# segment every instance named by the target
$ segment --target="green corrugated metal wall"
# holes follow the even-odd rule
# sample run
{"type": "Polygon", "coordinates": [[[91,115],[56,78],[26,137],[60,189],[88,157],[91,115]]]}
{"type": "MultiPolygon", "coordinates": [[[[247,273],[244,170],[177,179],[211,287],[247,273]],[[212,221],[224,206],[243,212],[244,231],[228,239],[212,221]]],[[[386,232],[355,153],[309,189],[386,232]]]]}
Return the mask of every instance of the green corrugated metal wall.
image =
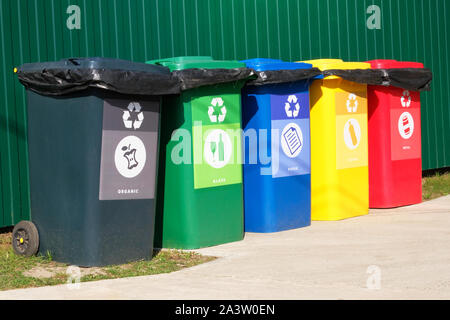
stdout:
{"type": "Polygon", "coordinates": [[[450,42],[447,18],[450,14],[450,4],[443,0],[209,0],[0,0],[0,78],[0,150],[1,169],[0,226],[11,225],[28,216],[29,208],[25,99],[24,91],[13,74],[13,67],[28,62],[56,60],[67,57],[90,56],[116,57],[138,61],[177,55],[211,55],[218,59],[242,59],[258,57],[279,58],[290,61],[317,58],[339,58],[357,61],[379,58],[419,61],[434,71],[433,91],[422,94],[423,148],[423,169],[429,169],[450,166],[450,114],[448,106],[450,81],[449,52],[450,42]],[[381,30],[370,30],[366,27],[367,9],[372,3],[381,7],[381,30]],[[69,30],[65,24],[70,15],[66,11],[70,5],[77,5],[81,10],[81,29],[69,30]]]}

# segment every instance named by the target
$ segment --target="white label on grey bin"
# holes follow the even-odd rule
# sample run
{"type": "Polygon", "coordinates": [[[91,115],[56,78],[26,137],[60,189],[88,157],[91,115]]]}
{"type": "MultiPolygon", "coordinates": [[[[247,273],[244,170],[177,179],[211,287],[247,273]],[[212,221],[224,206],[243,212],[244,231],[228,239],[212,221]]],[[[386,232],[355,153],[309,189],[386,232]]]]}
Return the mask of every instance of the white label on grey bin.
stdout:
{"type": "Polygon", "coordinates": [[[104,103],[100,178],[99,199],[103,200],[155,199],[155,185],[157,157],[157,152],[159,117],[159,101],[135,101],[112,99],[106,99],[104,103]]]}

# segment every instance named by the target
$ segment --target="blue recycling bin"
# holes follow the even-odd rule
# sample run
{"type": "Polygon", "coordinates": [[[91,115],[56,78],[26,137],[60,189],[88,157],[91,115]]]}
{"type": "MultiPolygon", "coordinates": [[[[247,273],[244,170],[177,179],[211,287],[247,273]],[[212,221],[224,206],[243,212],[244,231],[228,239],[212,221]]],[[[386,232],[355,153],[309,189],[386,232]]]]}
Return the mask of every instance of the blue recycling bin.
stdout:
{"type": "MultiPolygon", "coordinates": [[[[292,82],[244,87],[242,94],[242,117],[244,132],[244,142],[245,160],[243,168],[244,186],[244,199],[245,231],[262,233],[277,232],[311,225],[310,127],[309,88],[310,80],[303,80],[292,82]]],[[[313,65],[304,63],[292,63],[269,59],[253,59],[242,61],[250,68],[259,71],[310,69],[313,65]]]]}

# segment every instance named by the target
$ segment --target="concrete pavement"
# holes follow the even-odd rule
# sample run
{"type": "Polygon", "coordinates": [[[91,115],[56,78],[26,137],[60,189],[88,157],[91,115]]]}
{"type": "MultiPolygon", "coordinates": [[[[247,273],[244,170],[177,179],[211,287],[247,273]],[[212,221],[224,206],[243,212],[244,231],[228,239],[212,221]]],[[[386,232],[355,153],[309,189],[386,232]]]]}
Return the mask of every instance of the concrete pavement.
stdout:
{"type": "Polygon", "coordinates": [[[442,198],[413,206],[387,210],[371,210],[370,215],[336,222],[313,222],[312,227],[272,234],[247,234],[244,241],[198,250],[201,254],[218,256],[218,260],[169,274],[83,283],[79,289],[68,290],[67,285],[0,292],[0,299],[450,299],[450,195],[442,198]],[[376,288],[379,284],[379,289],[367,289],[367,282],[376,288]]]}

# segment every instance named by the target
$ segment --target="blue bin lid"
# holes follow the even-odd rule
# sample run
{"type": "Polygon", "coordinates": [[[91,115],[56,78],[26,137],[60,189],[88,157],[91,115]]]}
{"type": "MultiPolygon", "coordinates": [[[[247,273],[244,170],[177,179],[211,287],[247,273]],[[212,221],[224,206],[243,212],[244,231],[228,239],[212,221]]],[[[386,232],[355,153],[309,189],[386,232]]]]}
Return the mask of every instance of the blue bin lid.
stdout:
{"type": "Polygon", "coordinates": [[[312,64],[304,63],[299,63],[287,62],[280,60],[274,59],[259,58],[255,59],[251,59],[240,61],[245,63],[248,68],[251,68],[257,71],[266,71],[285,70],[308,69],[313,68],[312,64]]]}
{"type": "Polygon", "coordinates": [[[246,64],[258,65],[262,64],[275,63],[279,63],[284,61],[278,59],[260,58],[253,58],[255,59],[250,59],[239,61],[246,64]]]}

